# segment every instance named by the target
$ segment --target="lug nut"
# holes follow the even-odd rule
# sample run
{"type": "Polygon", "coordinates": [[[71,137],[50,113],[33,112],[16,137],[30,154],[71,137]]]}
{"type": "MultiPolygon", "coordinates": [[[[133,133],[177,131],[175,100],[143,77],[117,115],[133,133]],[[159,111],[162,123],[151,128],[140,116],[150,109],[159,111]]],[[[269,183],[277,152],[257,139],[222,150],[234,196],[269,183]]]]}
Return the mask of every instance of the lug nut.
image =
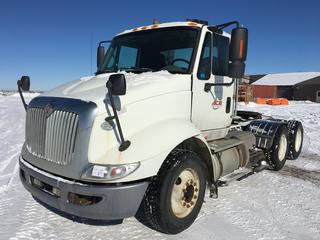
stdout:
{"type": "Polygon", "coordinates": [[[187,208],[190,208],[190,206],[191,205],[187,204],[187,208]]]}
{"type": "Polygon", "coordinates": [[[196,191],[194,192],[198,192],[198,188],[193,189],[196,191]]]}

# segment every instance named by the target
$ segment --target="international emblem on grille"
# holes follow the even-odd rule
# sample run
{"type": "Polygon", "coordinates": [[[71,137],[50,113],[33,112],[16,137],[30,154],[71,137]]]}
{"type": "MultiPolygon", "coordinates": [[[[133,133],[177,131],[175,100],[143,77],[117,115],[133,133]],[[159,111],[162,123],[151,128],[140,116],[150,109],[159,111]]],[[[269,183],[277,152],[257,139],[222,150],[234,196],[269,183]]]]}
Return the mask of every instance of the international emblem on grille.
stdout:
{"type": "Polygon", "coordinates": [[[44,108],[45,116],[48,118],[53,112],[53,107],[51,103],[48,103],[44,108]]]}

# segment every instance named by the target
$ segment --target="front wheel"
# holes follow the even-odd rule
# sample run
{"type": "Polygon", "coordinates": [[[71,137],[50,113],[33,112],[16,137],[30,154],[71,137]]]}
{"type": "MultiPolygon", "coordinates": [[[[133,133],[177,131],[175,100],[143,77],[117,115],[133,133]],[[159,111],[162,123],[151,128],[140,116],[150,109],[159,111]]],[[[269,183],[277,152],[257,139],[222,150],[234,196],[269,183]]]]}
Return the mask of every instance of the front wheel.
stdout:
{"type": "Polygon", "coordinates": [[[174,150],[167,158],[159,171],[158,175],[153,178],[148,188],[143,201],[140,207],[140,219],[142,214],[143,216],[144,222],[147,221],[149,226],[161,232],[169,234],[176,234],[188,228],[195,220],[201,208],[205,194],[206,182],[204,166],[198,156],[193,152],[181,150],[174,150]]]}

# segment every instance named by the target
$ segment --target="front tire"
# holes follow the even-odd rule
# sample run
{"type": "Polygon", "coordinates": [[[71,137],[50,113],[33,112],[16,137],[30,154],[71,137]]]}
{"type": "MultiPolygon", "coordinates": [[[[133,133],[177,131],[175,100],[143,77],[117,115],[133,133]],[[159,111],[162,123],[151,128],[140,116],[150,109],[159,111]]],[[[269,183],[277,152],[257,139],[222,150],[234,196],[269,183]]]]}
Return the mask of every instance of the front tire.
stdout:
{"type": "Polygon", "coordinates": [[[178,149],[169,154],[156,176],[152,180],[147,190],[144,198],[139,210],[137,218],[151,227],[161,232],[169,234],[176,234],[188,228],[195,220],[201,208],[205,194],[206,184],[205,172],[204,167],[199,157],[193,152],[178,149]]]}

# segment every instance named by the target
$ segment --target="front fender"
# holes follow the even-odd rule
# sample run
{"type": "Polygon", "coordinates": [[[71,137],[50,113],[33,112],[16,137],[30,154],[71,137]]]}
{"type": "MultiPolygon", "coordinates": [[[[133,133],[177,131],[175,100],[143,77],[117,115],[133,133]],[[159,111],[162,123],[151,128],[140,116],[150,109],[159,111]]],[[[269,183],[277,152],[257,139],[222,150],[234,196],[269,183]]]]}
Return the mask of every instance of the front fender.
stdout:
{"type": "MultiPolygon", "coordinates": [[[[127,163],[140,162],[140,167],[132,174],[115,182],[120,182],[132,181],[150,177],[156,175],[160,167],[167,156],[175,147],[185,140],[192,137],[200,135],[200,131],[188,119],[169,119],[169,120],[158,122],[145,128],[142,130],[131,135],[127,138],[131,141],[130,147],[126,150],[122,152],[118,151],[119,143],[117,143],[102,154],[95,155],[93,150],[89,151],[89,161],[93,164],[99,164],[103,165],[108,164],[122,164],[127,163]]],[[[96,142],[95,146],[98,148],[101,143],[96,142]]]]}

